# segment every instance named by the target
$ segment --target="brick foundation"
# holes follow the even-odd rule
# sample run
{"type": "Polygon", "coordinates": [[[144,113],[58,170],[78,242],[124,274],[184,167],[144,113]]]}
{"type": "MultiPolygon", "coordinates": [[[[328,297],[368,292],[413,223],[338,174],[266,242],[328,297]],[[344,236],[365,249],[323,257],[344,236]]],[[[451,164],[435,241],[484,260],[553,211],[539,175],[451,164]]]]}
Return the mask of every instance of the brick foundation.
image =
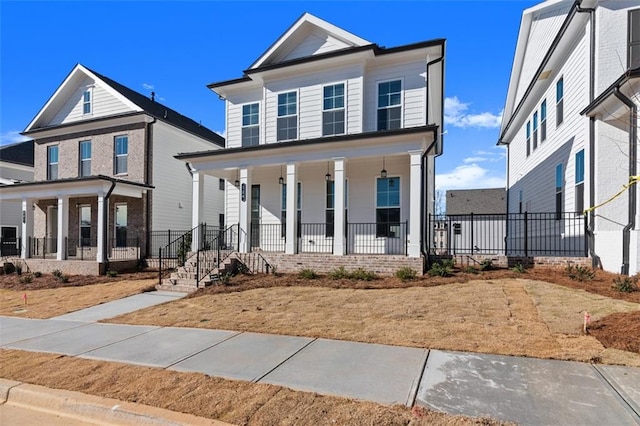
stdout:
{"type": "MultiPolygon", "coordinates": [[[[106,264],[100,264],[94,261],[77,261],[71,260],[59,261],[51,259],[36,259],[32,258],[28,259],[11,258],[9,261],[17,265],[23,265],[23,272],[39,272],[49,274],[56,270],[60,270],[63,274],[70,275],[104,275],[106,272],[106,264]]],[[[119,273],[128,272],[134,272],[137,270],[138,260],[126,260],[124,261],[111,261],[108,265],[108,270],[112,270],[119,273]]]]}
{"type": "Polygon", "coordinates": [[[521,264],[528,268],[533,268],[537,266],[548,267],[565,267],[570,264],[573,265],[587,267],[592,267],[592,259],[587,257],[544,257],[546,256],[535,257],[513,256],[513,257],[490,255],[457,255],[453,256],[431,256],[430,261],[438,261],[442,259],[454,259],[457,265],[462,267],[479,265],[485,260],[491,260],[493,265],[497,267],[508,268],[521,264]]]}

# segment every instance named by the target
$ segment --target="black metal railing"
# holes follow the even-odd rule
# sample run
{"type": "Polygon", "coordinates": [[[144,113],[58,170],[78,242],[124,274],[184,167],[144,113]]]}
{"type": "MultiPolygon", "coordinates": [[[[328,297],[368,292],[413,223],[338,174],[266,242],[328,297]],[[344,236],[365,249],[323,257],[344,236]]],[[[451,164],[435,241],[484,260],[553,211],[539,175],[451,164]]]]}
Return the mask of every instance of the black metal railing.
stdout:
{"type": "Polygon", "coordinates": [[[397,222],[393,223],[347,223],[347,254],[370,254],[393,255],[407,255],[407,222],[397,222]]]}
{"type": "Polygon", "coordinates": [[[586,229],[587,223],[585,214],[579,213],[525,213],[507,214],[481,214],[429,216],[430,244],[430,253],[438,255],[479,254],[518,256],[561,256],[584,257],[588,256],[587,234],[586,229]]]}
{"type": "Polygon", "coordinates": [[[326,223],[302,223],[300,226],[298,242],[298,253],[333,253],[333,244],[334,240],[333,235],[333,227],[331,224],[328,230],[326,223]]]}
{"type": "Polygon", "coordinates": [[[32,258],[55,258],[58,250],[58,242],[57,238],[53,238],[43,237],[39,238],[33,237],[29,237],[29,256],[32,258]]]}
{"type": "Polygon", "coordinates": [[[258,250],[272,252],[285,252],[285,230],[282,224],[259,224],[253,223],[250,227],[250,231],[248,235],[251,250],[258,250]]]}
{"type": "MultiPolygon", "coordinates": [[[[149,235],[151,252],[148,257],[151,258],[156,258],[159,253],[159,249],[164,249],[172,243],[188,233],[190,236],[193,230],[164,230],[160,231],[152,231],[149,235]]],[[[211,241],[218,238],[220,232],[225,230],[217,226],[211,226],[203,224],[198,227],[201,231],[202,238],[201,242],[203,248],[210,244],[211,241]]]]}
{"type": "Polygon", "coordinates": [[[97,260],[97,255],[98,249],[97,238],[81,238],[77,240],[75,239],[67,239],[66,245],[67,247],[67,256],[69,259],[80,260],[97,260]]]}
{"type": "Polygon", "coordinates": [[[110,239],[109,244],[108,259],[109,261],[124,260],[140,260],[140,242],[138,237],[132,238],[125,238],[118,237],[110,239]]]}
{"type": "Polygon", "coordinates": [[[259,252],[251,252],[249,253],[236,253],[236,257],[239,262],[243,265],[247,273],[253,274],[260,273],[269,274],[273,267],[259,252]]]}
{"type": "Polygon", "coordinates": [[[21,256],[21,237],[15,238],[0,238],[0,256],[4,257],[13,256],[21,256]]]}
{"type": "Polygon", "coordinates": [[[219,270],[223,262],[234,252],[239,250],[239,225],[233,225],[222,231],[217,231],[216,237],[211,239],[198,250],[196,254],[196,281],[197,285],[208,277],[215,270],[219,270]]]}

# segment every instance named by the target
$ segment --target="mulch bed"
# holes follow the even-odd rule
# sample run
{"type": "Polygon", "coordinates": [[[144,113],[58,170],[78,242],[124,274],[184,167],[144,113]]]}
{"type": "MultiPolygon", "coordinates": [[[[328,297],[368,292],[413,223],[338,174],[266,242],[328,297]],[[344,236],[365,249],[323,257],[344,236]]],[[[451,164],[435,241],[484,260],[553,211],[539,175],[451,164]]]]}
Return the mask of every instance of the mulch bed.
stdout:
{"type": "Polygon", "coordinates": [[[590,334],[596,337],[605,347],[618,349],[636,353],[640,353],[640,310],[633,312],[612,314],[602,319],[591,324],[589,328],[590,334]]]}
{"type": "Polygon", "coordinates": [[[157,272],[143,272],[120,274],[114,277],[102,276],[69,275],[66,283],[60,281],[51,274],[44,274],[37,278],[32,274],[32,283],[20,283],[20,277],[30,274],[24,273],[20,275],[13,273],[0,275],[0,289],[17,290],[31,290],[50,289],[64,287],[74,287],[128,280],[136,280],[149,279],[157,277],[157,272]]]}

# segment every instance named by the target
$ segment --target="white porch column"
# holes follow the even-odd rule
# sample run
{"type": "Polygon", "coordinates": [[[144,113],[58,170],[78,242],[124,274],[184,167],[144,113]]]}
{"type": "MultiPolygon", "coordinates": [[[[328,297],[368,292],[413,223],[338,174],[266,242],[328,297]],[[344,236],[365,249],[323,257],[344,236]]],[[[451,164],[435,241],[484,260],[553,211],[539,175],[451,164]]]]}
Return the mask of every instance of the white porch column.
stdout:
{"type": "Polygon", "coordinates": [[[201,222],[201,218],[203,217],[204,193],[204,175],[199,172],[194,172],[192,176],[192,229],[194,229],[192,237],[191,247],[191,251],[195,252],[199,249],[201,236],[199,226],[201,222]]]}
{"type": "Polygon", "coordinates": [[[104,194],[99,194],[97,198],[97,236],[96,259],[97,263],[105,263],[107,259],[107,253],[105,252],[106,232],[108,224],[107,212],[108,208],[108,199],[105,199],[104,194]]]}
{"type": "Polygon", "coordinates": [[[58,198],[58,214],[57,221],[58,219],[57,229],[57,251],[56,260],[65,260],[67,257],[67,239],[68,235],[69,213],[69,196],[62,196],[58,198]]]}
{"type": "Polygon", "coordinates": [[[21,232],[21,258],[26,259],[30,257],[30,247],[29,243],[30,239],[33,235],[34,218],[33,207],[33,201],[30,199],[22,199],[22,209],[21,232]]]}
{"type": "Polygon", "coordinates": [[[345,166],[346,159],[342,158],[334,158],[334,205],[334,243],[333,254],[336,255],[341,256],[346,254],[345,235],[345,173],[346,175],[345,166]]]}
{"type": "Polygon", "coordinates": [[[420,248],[421,240],[420,231],[421,195],[420,195],[422,176],[421,163],[422,151],[409,151],[410,159],[410,169],[409,173],[410,179],[410,188],[408,238],[408,257],[420,257],[420,248]]]}
{"type": "Polygon", "coordinates": [[[251,187],[251,181],[250,170],[246,168],[241,168],[239,172],[240,177],[239,198],[240,205],[239,212],[239,237],[240,253],[248,253],[250,250],[251,218],[251,187]]]}
{"type": "Polygon", "coordinates": [[[297,247],[297,192],[297,164],[293,163],[286,166],[286,184],[287,182],[286,195],[286,231],[285,254],[295,254],[297,247]]]}

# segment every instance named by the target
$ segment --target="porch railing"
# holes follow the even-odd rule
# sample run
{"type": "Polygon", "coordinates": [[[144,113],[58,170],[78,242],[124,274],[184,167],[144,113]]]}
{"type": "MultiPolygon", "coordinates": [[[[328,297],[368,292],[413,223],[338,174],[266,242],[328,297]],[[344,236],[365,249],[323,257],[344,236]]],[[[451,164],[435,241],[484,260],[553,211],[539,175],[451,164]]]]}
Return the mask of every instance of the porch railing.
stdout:
{"type": "Polygon", "coordinates": [[[284,252],[286,239],[285,237],[286,229],[282,224],[262,224],[252,223],[250,226],[250,231],[248,236],[251,250],[258,250],[270,252],[284,252]]]}
{"type": "Polygon", "coordinates": [[[67,256],[69,259],[80,260],[97,260],[97,238],[80,238],[79,240],[73,239],[67,239],[67,256]]]}
{"type": "Polygon", "coordinates": [[[396,222],[392,223],[347,223],[347,254],[370,254],[393,255],[407,255],[407,222],[396,222]]]}
{"type": "Polygon", "coordinates": [[[0,238],[0,257],[15,256],[21,256],[21,237],[15,238],[0,238]]]}
{"type": "Polygon", "coordinates": [[[327,224],[323,223],[302,223],[300,226],[298,242],[298,253],[333,253],[334,242],[332,226],[327,227],[327,224]]]}
{"type": "Polygon", "coordinates": [[[43,237],[39,238],[33,237],[29,237],[29,253],[31,258],[40,258],[44,259],[49,258],[55,258],[58,250],[58,238],[53,238],[43,237]]]}
{"type": "Polygon", "coordinates": [[[109,261],[120,260],[140,260],[140,242],[138,237],[134,238],[114,238],[110,239],[108,258],[109,261]]]}

